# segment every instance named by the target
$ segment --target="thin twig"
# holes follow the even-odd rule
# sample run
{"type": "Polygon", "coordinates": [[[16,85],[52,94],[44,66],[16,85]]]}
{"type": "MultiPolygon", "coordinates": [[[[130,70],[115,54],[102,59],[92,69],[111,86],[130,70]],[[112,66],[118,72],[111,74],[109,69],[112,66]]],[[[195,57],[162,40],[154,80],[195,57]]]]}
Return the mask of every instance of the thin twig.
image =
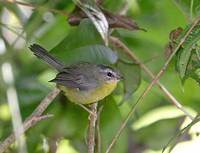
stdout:
{"type": "Polygon", "coordinates": [[[94,113],[90,113],[89,116],[89,124],[87,136],[87,143],[88,153],[94,153],[95,147],[95,131],[97,116],[97,109],[98,103],[96,103],[98,102],[94,103],[90,105],[91,107],[91,112],[92,112],[94,113]],[[96,115],[93,115],[94,114],[96,115]]]}
{"type": "Polygon", "coordinates": [[[82,104],[77,103],[77,105],[78,105],[86,111],[91,114],[95,115],[97,115],[92,112],[92,111],[82,104]]]}
{"type": "Polygon", "coordinates": [[[103,109],[103,106],[101,106],[98,111],[97,118],[98,116],[97,120],[97,124],[96,128],[97,132],[96,131],[97,135],[97,153],[101,153],[102,152],[101,149],[101,138],[100,125],[100,116],[103,109]]]}
{"type": "Polygon", "coordinates": [[[135,111],[136,107],[139,103],[140,101],[144,99],[144,98],[153,86],[158,80],[160,77],[164,72],[169,64],[171,60],[179,49],[192,30],[199,21],[200,19],[200,17],[197,17],[192,24],[190,28],[181,40],[179,44],[177,46],[174,51],[167,60],[162,67],[158,73],[154,78],[152,81],[147,87],[141,95],[136,102],[131,108],[131,109],[126,118],[123,122],[119,129],[112,140],[111,144],[108,147],[106,151],[106,153],[109,153],[111,150],[113,146],[116,142],[120,136],[123,130],[127,124],[130,118],[133,114],[135,111]]]}
{"type": "Polygon", "coordinates": [[[51,12],[60,14],[66,16],[68,16],[68,13],[64,11],[59,10],[51,8],[46,8],[42,6],[38,6],[37,4],[37,6],[33,4],[29,3],[19,2],[21,1],[14,1],[16,0],[10,1],[8,0],[4,1],[0,0],[0,2],[7,3],[11,3],[23,6],[29,7],[33,9],[37,9],[42,8],[40,9],[45,9],[51,12]]]}
{"type": "MultiPolygon", "coordinates": [[[[141,62],[137,56],[122,42],[118,39],[119,38],[113,37],[111,35],[110,40],[111,42],[118,47],[123,49],[124,52],[136,63],[140,65],[140,66],[152,79],[156,77],[155,76],[148,68],[145,64],[141,62]]],[[[175,97],[166,89],[164,85],[161,85],[163,84],[159,82],[159,79],[156,83],[158,86],[170,100],[170,102],[174,105],[179,109],[187,116],[192,120],[195,118],[188,112],[187,111],[175,97]]]]}
{"type": "MultiPolygon", "coordinates": [[[[55,88],[44,98],[33,112],[23,123],[23,127],[24,131],[22,131],[21,135],[30,128],[40,121],[46,119],[50,117],[52,117],[52,115],[42,115],[42,114],[51,103],[55,97],[59,94],[60,90],[56,88],[55,88]]],[[[15,138],[14,133],[11,133],[0,145],[0,153],[2,153],[6,151],[10,145],[14,143],[15,142],[15,138]]]]}

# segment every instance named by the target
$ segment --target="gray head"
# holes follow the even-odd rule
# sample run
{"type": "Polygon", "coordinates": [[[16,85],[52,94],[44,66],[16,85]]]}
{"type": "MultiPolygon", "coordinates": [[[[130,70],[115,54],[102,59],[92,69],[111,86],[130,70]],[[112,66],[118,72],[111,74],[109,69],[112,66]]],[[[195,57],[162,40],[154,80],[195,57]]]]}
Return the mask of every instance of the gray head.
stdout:
{"type": "Polygon", "coordinates": [[[119,72],[120,71],[116,71],[118,70],[112,68],[108,66],[102,65],[98,65],[99,69],[99,73],[98,76],[99,74],[98,78],[99,78],[103,81],[118,81],[122,79],[122,77],[119,72]]]}

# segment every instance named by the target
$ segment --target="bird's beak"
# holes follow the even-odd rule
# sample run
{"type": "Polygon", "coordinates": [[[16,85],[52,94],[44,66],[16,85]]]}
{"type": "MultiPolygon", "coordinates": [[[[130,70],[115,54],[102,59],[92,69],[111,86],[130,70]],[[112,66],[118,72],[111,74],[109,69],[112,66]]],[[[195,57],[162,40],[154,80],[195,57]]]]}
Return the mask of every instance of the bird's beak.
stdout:
{"type": "Polygon", "coordinates": [[[118,81],[119,80],[123,80],[124,78],[121,74],[117,76],[118,81]]]}

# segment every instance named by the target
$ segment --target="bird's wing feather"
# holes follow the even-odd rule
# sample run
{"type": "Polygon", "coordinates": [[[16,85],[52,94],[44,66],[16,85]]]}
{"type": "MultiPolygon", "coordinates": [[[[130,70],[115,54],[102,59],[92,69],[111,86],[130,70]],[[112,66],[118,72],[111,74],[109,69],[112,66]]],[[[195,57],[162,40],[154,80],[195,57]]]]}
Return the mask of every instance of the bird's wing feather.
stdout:
{"type": "Polygon", "coordinates": [[[75,65],[70,67],[64,68],[62,72],[58,73],[55,79],[54,79],[50,81],[55,82],[59,85],[61,85],[72,88],[77,88],[81,90],[89,90],[89,89],[97,87],[97,83],[98,83],[92,75],[91,72],[89,75],[87,71],[87,65],[86,68],[81,65],[75,65]]]}

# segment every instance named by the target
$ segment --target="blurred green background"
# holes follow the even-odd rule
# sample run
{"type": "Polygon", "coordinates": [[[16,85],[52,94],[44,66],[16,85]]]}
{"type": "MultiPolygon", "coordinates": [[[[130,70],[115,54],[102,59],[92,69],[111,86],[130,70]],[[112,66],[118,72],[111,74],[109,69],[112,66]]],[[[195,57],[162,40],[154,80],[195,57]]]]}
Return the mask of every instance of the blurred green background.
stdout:
{"type": "MultiPolygon", "coordinates": [[[[83,45],[102,43],[94,27],[87,21],[78,27],[73,27],[68,24],[66,16],[59,13],[55,13],[52,9],[68,14],[74,9],[74,3],[69,0],[29,0],[21,2],[34,4],[35,9],[29,6],[17,5],[4,0],[0,2],[0,65],[1,69],[0,82],[0,141],[4,140],[13,129],[8,101],[8,88],[14,88],[17,94],[22,120],[28,116],[45,96],[54,86],[54,84],[47,82],[55,76],[56,72],[32,55],[28,48],[31,43],[37,42],[45,48],[51,51],[67,63],[72,63],[80,59],[80,55],[85,60],[96,60],[86,46],[84,57],[75,49],[83,45]],[[11,73],[13,77],[5,79],[5,73],[11,73]]],[[[165,47],[169,40],[169,32],[180,26],[184,28],[191,20],[191,19],[199,14],[200,4],[199,0],[194,0],[193,11],[191,14],[190,0],[127,0],[128,8],[127,15],[134,19],[143,28],[148,32],[138,31],[130,31],[123,29],[116,29],[112,32],[119,36],[122,41],[147,65],[152,72],[156,74],[164,63],[166,59],[164,52],[165,47]]],[[[175,134],[188,122],[183,118],[184,114],[173,106],[156,85],[140,104],[116,144],[112,150],[113,153],[156,153],[161,151],[175,134]]],[[[28,153],[69,153],[86,152],[85,137],[87,130],[87,125],[88,113],[78,106],[69,102],[61,93],[48,108],[46,112],[54,114],[54,117],[41,122],[32,127],[26,134],[25,139],[28,153]]],[[[130,78],[128,83],[133,86],[135,90],[127,100],[122,105],[118,105],[123,95],[122,82],[113,94],[103,100],[100,104],[103,108],[101,113],[99,125],[101,133],[102,145],[102,152],[106,152],[105,151],[131,107],[144,90],[151,79],[141,69],[141,77],[137,65],[132,71],[133,79],[130,78]]],[[[200,91],[199,84],[195,81],[189,78],[182,86],[179,76],[174,67],[174,62],[173,60],[160,80],[164,85],[181,103],[191,114],[195,115],[200,109],[200,91]]],[[[197,126],[191,130],[189,134],[183,137],[181,143],[171,152],[178,153],[188,152],[193,148],[197,147],[196,142],[200,140],[195,134],[199,132],[200,128],[197,126]]],[[[104,0],[103,6],[113,12],[117,12],[124,6],[125,0],[104,0]]],[[[14,144],[7,152],[12,153],[17,152],[14,144]]],[[[14,105],[14,101],[11,100],[10,105],[14,105]]],[[[101,61],[104,56],[97,60],[101,61]]]]}

